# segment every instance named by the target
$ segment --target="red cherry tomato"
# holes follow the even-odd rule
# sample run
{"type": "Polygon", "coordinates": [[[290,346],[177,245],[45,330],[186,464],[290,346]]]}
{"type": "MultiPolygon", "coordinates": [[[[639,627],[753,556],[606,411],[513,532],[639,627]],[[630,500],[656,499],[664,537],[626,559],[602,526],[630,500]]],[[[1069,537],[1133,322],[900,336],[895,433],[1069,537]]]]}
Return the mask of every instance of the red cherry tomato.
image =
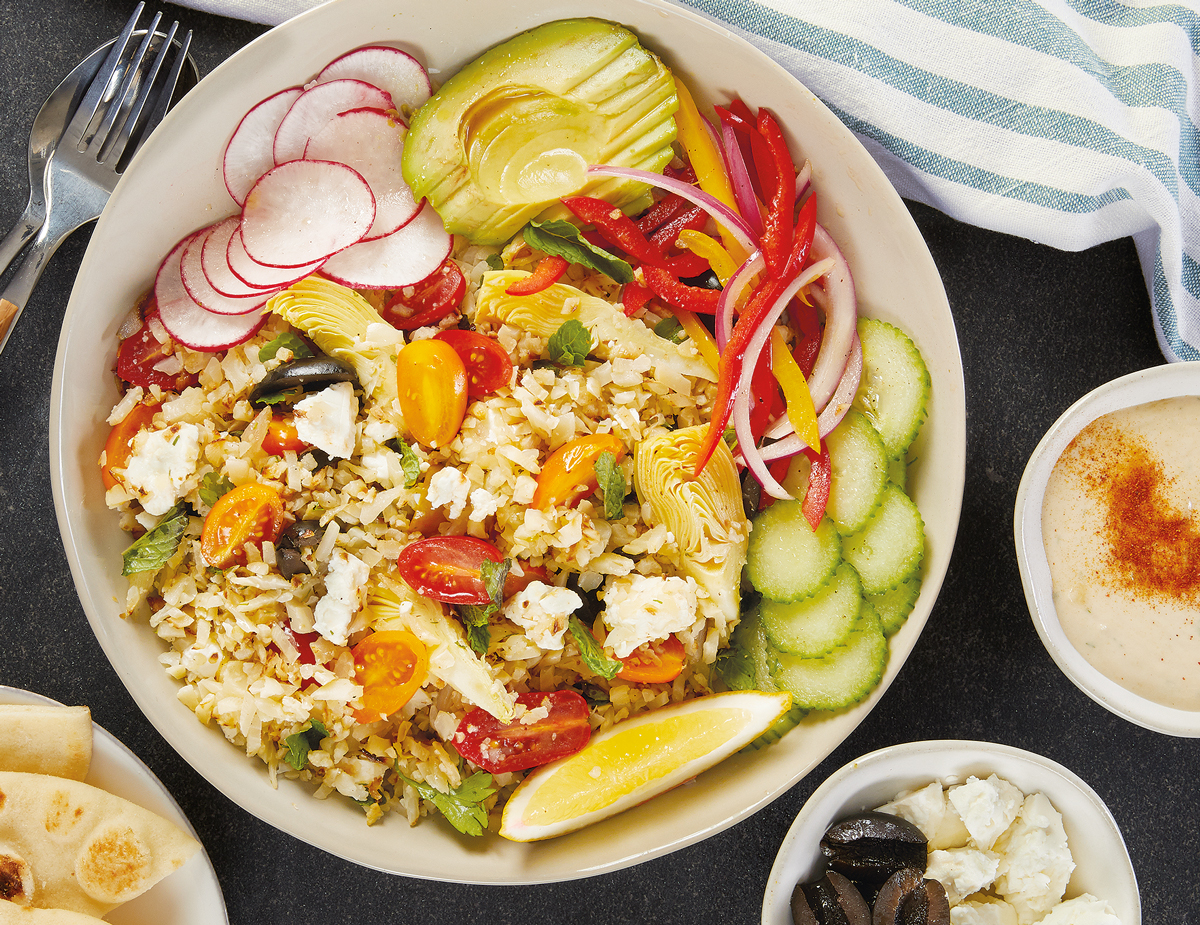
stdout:
{"type": "Polygon", "coordinates": [[[268,430],[262,441],[262,449],[270,455],[282,456],[287,449],[300,454],[310,446],[298,436],[294,418],[289,414],[275,414],[268,426],[268,430]]]}
{"type": "Polygon", "coordinates": [[[437,323],[459,308],[465,294],[466,286],[465,278],[455,261],[448,258],[429,276],[413,285],[396,291],[382,311],[382,317],[399,330],[412,330],[437,323]]]}
{"type": "Polygon", "coordinates": [[[481,571],[483,561],[502,562],[503,557],[499,549],[487,540],[466,536],[438,536],[415,541],[404,548],[397,558],[397,569],[404,580],[420,594],[446,603],[485,605],[491,601],[481,571]]]}
{"type": "Polygon", "coordinates": [[[503,773],[524,770],[548,763],[579,751],[591,737],[587,701],[575,691],[560,690],[547,693],[529,693],[518,695],[517,702],[526,708],[525,720],[529,711],[547,711],[547,715],[527,724],[520,715],[512,723],[504,724],[482,709],[476,708],[463,718],[452,738],[452,743],[462,756],[488,772],[503,773]]]}
{"type": "Polygon", "coordinates": [[[115,486],[119,480],[112,470],[125,468],[132,451],[132,441],[140,431],[151,424],[154,414],[161,408],[161,403],[135,405],[124,419],[113,427],[104,447],[104,462],[101,468],[101,478],[106,490],[115,486]]]}
{"type": "Polygon", "coordinates": [[[147,314],[141,327],[133,334],[121,341],[118,348],[115,371],[120,379],[132,385],[146,387],[157,385],[164,390],[177,392],[197,383],[198,375],[182,371],[175,373],[166,373],[154,367],[173,354],[173,344],[158,320],[158,311],[152,310],[147,314]],[[159,341],[155,334],[155,329],[168,339],[165,343],[159,341]]]}
{"type": "Polygon", "coordinates": [[[510,382],[513,364],[505,349],[495,339],[474,331],[458,329],[450,329],[437,334],[434,339],[448,343],[460,357],[466,370],[468,399],[472,399],[493,393],[510,382]]]}
{"type": "Polygon", "coordinates": [[[283,500],[271,486],[251,482],[236,487],[221,497],[206,516],[202,529],[201,548],[206,562],[217,569],[245,563],[245,544],[251,542],[259,546],[266,541],[274,542],[283,526],[285,518],[283,500]]]}
{"type": "Polygon", "coordinates": [[[685,659],[684,646],[674,634],[662,640],[645,643],[628,656],[621,660],[624,666],[616,675],[620,679],[642,684],[671,682],[681,673],[685,659]]]}
{"type": "Polygon", "coordinates": [[[521,560],[522,575],[517,576],[514,569],[507,574],[502,597],[507,600],[526,588],[534,581],[540,581],[546,584],[553,584],[552,578],[548,570],[541,566],[533,566],[521,560]]]}

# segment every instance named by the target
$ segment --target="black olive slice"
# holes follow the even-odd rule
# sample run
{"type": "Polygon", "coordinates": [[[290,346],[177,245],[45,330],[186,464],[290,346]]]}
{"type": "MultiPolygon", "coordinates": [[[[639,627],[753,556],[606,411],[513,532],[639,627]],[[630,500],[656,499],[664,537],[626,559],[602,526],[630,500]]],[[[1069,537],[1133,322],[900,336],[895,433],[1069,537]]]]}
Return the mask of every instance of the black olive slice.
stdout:
{"type": "Polygon", "coordinates": [[[875,901],[872,921],[872,925],[901,925],[907,921],[904,917],[905,903],[909,896],[918,891],[923,892],[923,871],[915,868],[904,868],[894,873],[881,887],[875,901]]]}
{"type": "Polygon", "coordinates": [[[908,867],[918,868],[923,871],[926,863],[926,838],[916,826],[900,817],[878,812],[864,812],[836,823],[827,830],[821,842],[821,849],[831,868],[856,881],[882,882],[898,870],[908,867]]]}
{"type": "Polygon", "coordinates": [[[848,919],[840,904],[837,891],[825,876],[820,880],[805,884],[803,888],[806,897],[820,925],[849,925],[848,919]]]}
{"type": "Polygon", "coordinates": [[[917,889],[911,891],[905,896],[901,905],[898,922],[902,925],[927,925],[929,907],[927,894],[922,883],[917,889]]]}
{"type": "Polygon", "coordinates": [[[794,925],[820,925],[806,897],[803,884],[798,883],[793,890],[791,898],[791,911],[794,925]]]}
{"type": "Polygon", "coordinates": [[[297,549],[288,547],[283,547],[276,550],[276,565],[283,577],[289,579],[298,574],[311,574],[311,570],[297,549]]]}
{"type": "Polygon", "coordinates": [[[325,531],[317,520],[301,520],[291,524],[280,534],[277,547],[300,549],[318,545],[325,531]]]}
{"type": "Polygon", "coordinates": [[[835,871],[827,871],[825,876],[834,888],[837,894],[840,905],[845,915],[849,925],[871,925],[871,911],[866,901],[856,886],[844,876],[835,871]]]}
{"type": "Polygon", "coordinates": [[[950,910],[947,893],[942,883],[936,880],[926,879],[924,884],[927,900],[928,911],[926,925],[950,925],[950,910]]]}
{"type": "Polygon", "coordinates": [[[282,364],[271,371],[255,386],[250,395],[251,404],[257,406],[264,403],[265,398],[296,390],[303,392],[314,392],[334,383],[347,381],[354,383],[356,389],[360,387],[357,375],[353,367],[343,361],[327,356],[313,356],[294,360],[282,364]]]}

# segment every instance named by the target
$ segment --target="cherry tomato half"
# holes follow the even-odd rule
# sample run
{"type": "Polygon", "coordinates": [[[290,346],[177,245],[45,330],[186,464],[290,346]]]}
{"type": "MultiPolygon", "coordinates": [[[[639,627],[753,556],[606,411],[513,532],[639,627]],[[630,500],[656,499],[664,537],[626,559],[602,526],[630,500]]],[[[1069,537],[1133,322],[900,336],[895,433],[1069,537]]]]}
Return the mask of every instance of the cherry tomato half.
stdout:
{"type": "Polygon", "coordinates": [[[520,715],[512,723],[504,724],[479,707],[462,718],[451,742],[461,755],[488,772],[501,773],[520,771],[548,763],[579,751],[591,737],[587,701],[575,691],[560,690],[547,693],[529,693],[518,695],[517,702],[529,711],[546,710],[547,715],[527,724],[520,715]]]}
{"type": "Polygon", "coordinates": [[[428,339],[411,342],[402,348],[397,356],[397,379],[399,403],[405,424],[411,434],[421,445],[431,448],[445,447],[459,431],[467,408],[467,377],[464,364],[455,349],[444,341],[428,339]]]}
{"type": "Polygon", "coordinates": [[[141,327],[133,334],[121,341],[118,347],[115,371],[118,377],[125,382],[146,388],[155,384],[164,390],[178,392],[198,382],[198,375],[186,372],[168,373],[154,368],[173,354],[173,344],[158,320],[158,314],[155,309],[147,314],[141,327]],[[155,335],[155,329],[168,339],[161,343],[155,335]]]}
{"type": "Polygon", "coordinates": [[[503,597],[507,600],[526,588],[534,581],[541,581],[547,584],[554,584],[549,571],[541,566],[533,566],[521,560],[522,575],[515,575],[515,569],[509,571],[504,584],[503,597]]]}
{"type": "Polygon", "coordinates": [[[363,686],[363,712],[373,719],[392,714],[403,707],[424,682],[428,673],[428,649],[416,636],[404,629],[374,632],[358,643],[352,650],[355,668],[355,682],[363,686]]]}
{"type": "Polygon", "coordinates": [[[476,398],[490,394],[509,384],[513,368],[513,363],[504,348],[495,339],[474,331],[458,329],[451,329],[435,335],[435,340],[443,341],[451,346],[463,362],[467,376],[467,398],[476,398]]]}
{"type": "Polygon", "coordinates": [[[536,509],[573,504],[596,491],[598,485],[594,464],[604,451],[612,452],[618,461],[625,455],[625,447],[619,438],[612,434],[595,434],[577,438],[565,444],[549,457],[540,472],[531,506],[536,509]]]}
{"type": "Polygon", "coordinates": [[[487,540],[466,536],[438,536],[415,541],[404,548],[396,559],[397,569],[404,580],[420,594],[446,603],[485,605],[491,601],[481,574],[481,566],[484,561],[501,562],[503,557],[499,549],[487,540]]]}
{"type": "Polygon", "coordinates": [[[412,330],[434,324],[458,309],[465,294],[466,284],[465,278],[455,261],[448,258],[429,276],[413,285],[396,291],[381,312],[383,318],[399,330],[412,330]]]}
{"type": "Polygon", "coordinates": [[[270,455],[281,456],[288,450],[299,453],[309,448],[309,444],[299,438],[296,427],[294,417],[289,414],[274,414],[268,426],[267,432],[262,441],[262,449],[270,455]]]}
{"type": "Polygon", "coordinates": [[[673,680],[681,673],[685,658],[684,646],[675,635],[670,635],[666,639],[645,643],[628,656],[621,660],[624,666],[617,674],[618,678],[636,683],[648,684],[653,683],[665,683],[673,680]]]}
{"type": "Polygon", "coordinates": [[[118,484],[119,480],[112,472],[116,469],[124,469],[132,452],[132,441],[140,431],[151,424],[154,414],[161,408],[161,403],[135,405],[124,419],[113,427],[107,439],[104,449],[104,462],[101,468],[101,478],[106,490],[118,484]]]}
{"type": "Polygon", "coordinates": [[[269,486],[251,482],[234,488],[221,497],[206,516],[202,529],[201,548],[206,561],[211,567],[222,568],[245,563],[245,544],[252,542],[259,546],[265,541],[275,541],[284,523],[284,505],[279,493],[269,486]]]}

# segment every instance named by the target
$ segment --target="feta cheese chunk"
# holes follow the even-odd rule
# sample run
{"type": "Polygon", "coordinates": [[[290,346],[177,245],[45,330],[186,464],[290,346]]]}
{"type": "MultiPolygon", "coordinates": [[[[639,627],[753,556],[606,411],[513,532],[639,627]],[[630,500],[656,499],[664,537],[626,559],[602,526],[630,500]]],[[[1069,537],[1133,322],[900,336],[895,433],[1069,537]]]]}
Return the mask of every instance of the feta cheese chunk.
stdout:
{"type": "Polygon", "coordinates": [[[557,651],[563,648],[565,631],[568,627],[570,614],[582,606],[582,600],[578,594],[568,588],[561,588],[535,580],[506,603],[502,611],[503,616],[525,630],[526,637],[544,651],[557,651]]]}
{"type": "Polygon", "coordinates": [[[950,910],[950,925],[1019,925],[1016,912],[1011,905],[997,898],[983,895],[964,901],[950,910]]]}
{"type": "Polygon", "coordinates": [[[1061,900],[1075,865],[1070,852],[1061,816],[1046,797],[1039,792],[1025,798],[1016,821],[996,842],[996,851],[1001,855],[995,891],[1016,908],[1020,925],[1036,922],[1061,900]]]}
{"type": "Polygon", "coordinates": [[[349,627],[354,614],[361,610],[363,591],[369,578],[369,569],[365,562],[342,549],[336,549],[331,558],[325,579],[326,593],[317,603],[314,610],[314,627],[321,636],[337,645],[346,645],[349,627]]]}
{"type": "Polygon", "coordinates": [[[1085,893],[1056,905],[1041,921],[1039,925],[1120,925],[1120,921],[1108,903],[1089,894],[1085,893]]]}
{"type": "Polygon", "coordinates": [[[968,847],[930,851],[925,879],[935,879],[942,883],[946,891],[949,904],[952,908],[968,896],[991,886],[995,879],[1000,859],[994,853],[974,848],[968,847]]]}
{"type": "Polygon", "coordinates": [[[294,417],[298,438],[322,450],[332,458],[351,458],[355,448],[355,422],[358,412],[358,402],[351,382],[339,382],[304,398],[294,405],[294,417]]]}
{"type": "Polygon", "coordinates": [[[995,841],[1015,821],[1022,804],[1023,796],[1020,790],[1010,783],[993,774],[984,781],[972,776],[963,784],[949,789],[947,798],[957,811],[976,846],[985,850],[992,848],[995,841]]]}
{"type": "Polygon", "coordinates": [[[939,782],[935,781],[921,789],[903,794],[885,805],[878,807],[878,811],[897,816],[912,823],[931,841],[941,825],[945,815],[947,803],[944,790],[939,782]]]}
{"type": "Polygon", "coordinates": [[[603,621],[610,631],[605,641],[619,659],[626,657],[644,643],[663,639],[672,634],[689,628],[696,621],[698,585],[692,578],[643,576],[637,574],[607,580],[605,588],[603,621]]]}
{"type": "Polygon", "coordinates": [[[193,423],[177,422],[162,430],[142,431],[134,438],[133,451],[121,476],[125,484],[138,499],[147,513],[157,516],[164,514],[173,506],[182,494],[182,485],[194,474],[199,458],[199,428],[193,423]]]}
{"type": "Polygon", "coordinates": [[[442,468],[431,477],[426,497],[432,508],[446,507],[449,520],[454,520],[461,516],[467,504],[471,489],[471,481],[455,468],[448,466],[442,468]]]}

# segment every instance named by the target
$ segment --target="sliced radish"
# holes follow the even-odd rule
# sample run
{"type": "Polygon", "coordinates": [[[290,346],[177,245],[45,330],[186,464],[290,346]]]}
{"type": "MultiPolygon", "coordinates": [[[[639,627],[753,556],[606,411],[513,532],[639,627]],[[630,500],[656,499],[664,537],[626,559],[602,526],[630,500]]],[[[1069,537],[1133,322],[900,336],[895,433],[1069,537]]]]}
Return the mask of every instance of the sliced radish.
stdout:
{"type": "Polygon", "coordinates": [[[220,315],[207,311],[192,298],[183,284],[181,266],[184,253],[200,232],[186,237],[175,246],[161,264],[155,280],[155,298],[162,324],[175,340],[191,349],[209,352],[226,349],[247,340],[262,326],[266,319],[263,313],[255,312],[239,315],[220,315]]]}
{"type": "Polygon", "coordinates": [[[241,220],[240,235],[247,254],[254,260],[271,267],[303,267],[337,252],[361,240],[373,224],[376,210],[373,195],[368,184],[358,172],[343,164],[320,160],[297,160],[283,163],[264,174],[248,195],[241,220]]]}
{"type": "Polygon", "coordinates": [[[347,78],[358,79],[374,85],[389,93],[395,108],[403,113],[411,113],[431,96],[432,88],[428,75],[422,65],[410,55],[398,48],[371,44],[351,51],[330,62],[316,77],[318,83],[347,78]]]}
{"type": "Polygon", "coordinates": [[[374,108],[386,110],[394,108],[391,97],[387,92],[365,81],[350,79],[340,79],[311,86],[298,96],[280,123],[274,137],[273,146],[274,164],[280,164],[302,157],[308,141],[323,129],[329,120],[340,113],[363,108],[374,108]]]}
{"type": "Polygon", "coordinates": [[[246,253],[240,233],[235,231],[230,238],[227,247],[226,258],[232,273],[249,286],[262,290],[277,291],[311,274],[323,265],[324,259],[313,262],[302,267],[291,268],[269,267],[255,261],[246,253]]]}
{"type": "Polygon", "coordinates": [[[227,144],[223,159],[223,177],[227,190],[238,205],[243,205],[247,194],[259,177],[274,165],[273,148],[275,135],[283,118],[303,91],[303,87],[291,87],[261,101],[244,116],[227,144]]]}
{"type": "Polygon", "coordinates": [[[214,224],[205,236],[201,249],[201,268],[209,283],[218,293],[231,297],[245,297],[262,294],[268,287],[251,285],[235,274],[229,265],[228,250],[230,240],[237,232],[240,222],[240,215],[235,215],[214,224]]]}
{"type": "Polygon", "coordinates": [[[381,109],[358,109],[336,115],[307,145],[304,158],[340,162],[357,171],[368,183],[375,197],[376,208],[375,221],[363,240],[371,240],[394,232],[412,219],[418,213],[419,205],[403,178],[400,168],[405,126],[381,109]]]}
{"type": "Polygon", "coordinates": [[[412,221],[391,234],[381,238],[356,244],[330,257],[322,268],[323,274],[347,287],[362,288],[396,289],[419,282],[431,274],[450,254],[452,241],[437,213],[426,202],[412,221]]]}
{"type": "Polygon", "coordinates": [[[272,294],[270,290],[258,290],[239,297],[232,297],[221,294],[212,286],[203,270],[202,261],[202,249],[214,228],[210,226],[195,235],[185,249],[181,261],[181,280],[190,297],[206,309],[217,314],[238,315],[253,311],[265,304],[272,294]]]}

